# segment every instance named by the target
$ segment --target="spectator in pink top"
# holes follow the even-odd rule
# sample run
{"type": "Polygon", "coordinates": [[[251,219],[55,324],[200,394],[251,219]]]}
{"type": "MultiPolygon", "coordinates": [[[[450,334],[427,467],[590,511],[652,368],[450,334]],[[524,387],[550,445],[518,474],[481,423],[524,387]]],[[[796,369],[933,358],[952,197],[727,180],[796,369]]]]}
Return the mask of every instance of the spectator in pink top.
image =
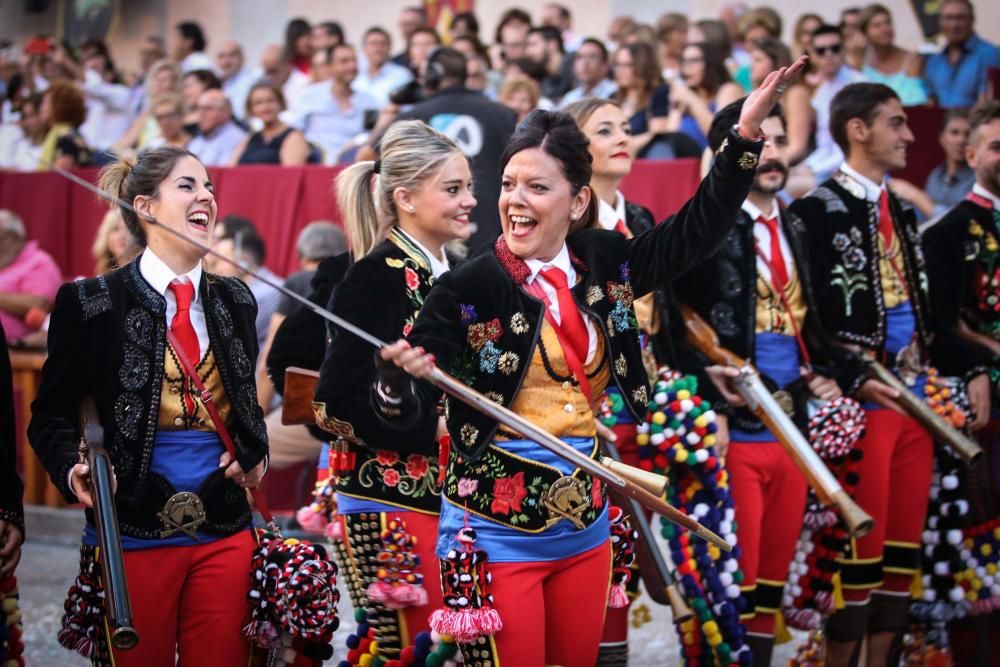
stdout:
{"type": "Polygon", "coordinates": [[[24,337],[38,326],[30,326],[26,320],[30,311],[38,312],[40,325],[42,316],[50,311],[57,291],[63,282],[61,272],[53,258],[38,246],[36,241],[27,241],[24,224],[18,216],[7,210],[0,210],[0,321],[11,343],[24,337]]]}

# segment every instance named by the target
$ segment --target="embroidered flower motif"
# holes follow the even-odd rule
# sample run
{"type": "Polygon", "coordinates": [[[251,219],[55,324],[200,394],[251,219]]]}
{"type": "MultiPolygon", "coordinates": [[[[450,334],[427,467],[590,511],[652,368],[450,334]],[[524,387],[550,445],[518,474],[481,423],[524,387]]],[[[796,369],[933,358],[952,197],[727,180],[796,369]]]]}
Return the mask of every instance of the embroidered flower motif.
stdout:
{"type": "Polygon", "coordinates": [[[419,286],[420,282],[417,274],[414,270],[409,267],[405,267],[404,274],[407,287],[411,290],[416,290],[419,286]]]}
{"type": "Polygon", "coordinates": [[[617,375],[622,376],[627,375],[628,371],[628,365],[626,360],[623,354],[620,354],[616,360],[614,365],[615,371],[617,375]]]}
{"type": "Polygon", "coordinates": [[[520,335],[528,332],[529,328],[529,324],[526,317],[522,313],[518,312],[511,317],[510,326],[511,331],[516,335],[520,335]]]}
{"type": "Polygon", "coordinates": [[[485,324],[485,334],[488,339],[493,342],[498,342],[502,335],[503,329],[499,318],[494,318],[485,324]]]}
{"type": "Polygon", "coordinates": [[[600,288],[596,286],[591,286],[586,293],[585,300],[588,306],[592,306],[604,298],[604,295],[600,288]]]}
{"type": "Polygon", "coordinates": [[[472,496],[478,489],[479,481],[476,479],[464,478],[459,478],[457,495],[462,498],[472,496]]]}
{"type": "Polygon", "coordinates": [[[755,169],[759,160],[759,156],[755,153],[747,151],[740,156],[737,163],[740,168],[744,170],[748,170],[755,169]]]}
{"type": "Polygon", "coordinates": [[[415,480],[423,477],[429,471],[429,464],[426,457],[418,454],[412,454],[407,457],[405,466],[407,476],[415,480]]]}
{"type": "Polygon", "coordinates": [[[505,352],[500,355],[499,362],[499,370],[505,375],[510,375],[518,371],[520,360],[518,354],[511,352],[505,352]]]}
{"type": "Polygon", "coordinates": [[[629,316],[631,312],[629,308],[621,301],[616,302],[609,316],[613,324],[614,329],[619,332],[625,332],[629,327],[629,316]]]}
{"type": "Polygon", "coordinates": [[[464,326],[468,326],[476,321],[478,317],[475,307],[473,305],[465,304],[460,304],[461,321],[464,326]]]}
{"type": "Polygon", "coordinates": [[[399,457],[398,453],[390,450],[377,450],[376,455],[376,459],[381,466],[393,466],[399,461],[399,457]]]}
{"type": "Polygon", "coordinates": [[[642,386],[632,391],[632,397],[634,402],[644,404],[648,403],[648,392],[646,387],[642,386]]]}
{"type": "Polygon", "coordinates": [[[463,444],[468,447],[472,447],[478,437],[478,429],[473,426],[469,423],[465,423],[460,429],[459,435],[463,444]]]}
{"type": "MultiPolygon", "coordinates": [[[[498,404],[503,405],[504,403],[504,399],[503,395],[497,392],[493,391],[484,392],[484,396],[488,399],[498,404]]],[[[501,364],[502,362],[502,356],[501,358],[501,364]]]]}
{"type": "Polygon", "coordinates": [[[486,326],[480,322],[469,326],[467,332],[467,342],[473,350],[478,352],[489,341],[486,332],[486,326]]]}
{"type": "Polygon", "coordinates": [[[863,250],[857,247],[853,247],[843,254],[843,263],[846,268],[852,271],[860,271],[865,267],[867,258],[863,250]]]}
{"type": "Polygon", "coordinates": [[[396,487],[399,483],[401,479],[401,476],[399,472],[392,468],[387,468],[382,471],[382,480],[385,485],[391,487],[396,487]]]}
{"type": "Polygon", "coordinates": [[[600,479],[594,478],[592,483],[591,494],[591,507],[594,509],[600,509],[603,505],[603,499],[601,491],[602,489],[602,483],[600,479]]]}
{"type": "Polygon", "coordinates": [[[480,361],[479,364],[480,371],[488,374],[492,374],[496,372],[500,355],[500,351],[493,345],[492,341],[487,341],[479,352],[480,361]]]}
{"type": "Polygon", "coordinates": [[[491,512],[495,514],[509,515],[512,509],[516,512],[522,512],[521,502],[528,496],[524,481],[525,472],[521,471],[512,476],[494,479],[491,508],[491,512]]]}
{"type": "Polygon", "coordinates": [[[608,281],[607,289],[609,298],[612,302],[623,302],[626,308],[632,305],[634,298],[634,294],[631,286],[629,282],[617,283],[608,281]]]}
{"type": "Polygon", "coordinates": [[[411,331],[413,327],[413,323],[406,323],[403,328],[402,331],[402,335],[404,338],[408,336],[411,331]]]}
{"type": "Polygon", "coordinates": [[[850,246],[851,242],[850,238],[846,234],[842,233],[836,233],[833,238],[833,245],[836,250],[841,252],[845,250],[850,246]]]}

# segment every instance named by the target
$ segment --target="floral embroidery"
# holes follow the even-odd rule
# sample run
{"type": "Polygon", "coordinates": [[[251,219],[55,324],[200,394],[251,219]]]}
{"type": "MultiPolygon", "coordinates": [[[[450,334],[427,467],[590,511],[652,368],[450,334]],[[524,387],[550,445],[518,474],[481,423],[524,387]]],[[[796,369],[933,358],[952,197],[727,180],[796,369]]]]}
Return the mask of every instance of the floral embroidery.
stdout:
{"type": "Polygon", "coordinates": [[[519,335],[529,332],[529,323],[523,313],[518,312],[511,317],[510,326],[512,333],[519,335]]]}
{"type": "Polygon", "coordinates": [[[429,469],[429,465],[427,457],[417,454],[412,454],[408,456],[405,466],[406,475],[412,479],[416,480],[421,478],[426,475],[429,469]]]}
{"type": "MultiPolygon", "coordinates": [[[[504,403],[504,399],[503,395],[497,392],[493,391],[488,391],[483,395],[488,399],[498,404],[503,405],[504,403]]],[[[502,362],[502,356],[501,358],[501,364],[502,362]]]]}
{"type": "Polygon", "coordinates": [[[591,507],[594,509],[599,509],[603,507],[603,503],[604,501],[602,493],[602,484],[600,479],[595,478],[593,481],[591,491],[591,507]]]}
{"type": "Polygon", "coordinates": [[[609,316],[614,328],[618,332],[622,332],[627,331],[631,324],[635,319],[634,312],[623,304],[620,300],[614,306],[609,316]]]}
{"type": "Polygon", "coordinates": [[[382,471],[382,481],[389,487],[396,487],[399,483],[401,479],[399,472],[392,468],[387,468],[382,471]]]}
{"type": "Polygon", "coordinates": [[[390,488],[393,493],[412,498],[420,498],[439,494],[441,487],[437,485],[438,469],[438,461],[434,458],[412,453],[403,460],[397,452],[389,450],[377,450],[374,457],[369,458],[357,468],[356,480],[362,488],[368,490],[375,489],[373,493],[387,493],[390,488]]]}
{"type": "Polygon", "coordinates": [[[503,352],[499,359],[499,370],[505,375],[510,375],[516,372],[519,368],[520,358],[516,353],[510,352],[503,352]]]}
{"type": "Polygon", "coordinates": [[[416,290],[419,286],[420,282],[418,277],[415,271],[408,267],[404,268],[404,274],[407,287],[411,290],[416,290]]]}
{"type": "Polygon", "coordinates": [[[846,234],[842,233],[838,233],[833,236],[833,242],[832,240],[835,250],[842,252],[848,248],[851,244],[851,240],[846,234]]]}
{"type": "Polygon", "coordinates": [[[460,304],[461,321],[464,326],[468,326],[478,320],[477,311],[473,305],[465,304],[460,304]]]}
{"type": "Polygon", "coordinates": [[[643,386],[636,389],[632,392],[632,398],[634,402],[643,404],[644,406],[648,401],[648,395],[647,388],[643,386]]]}
{"type": "Polygon", "coordinates": [[[592,306],[604,298],[604,295],[598,286],[592,286],[587,291],[585,298],[585,300],[588,306],[592,306]]]}
{"type": "Polygon", "coordinates": [[[376,453],[376,461],[383,466],[391,466],[396,464],[399,459],[398,453],[390,450],[378,450],[376,453]]]}
{"type": "Polygon", "coordinates": [[[522,502],[528,495],[524,482],[525,473],[521,471],[512,476],[495,479],[493,487],[491,509],[492,513],[507,516],[513,510],[518,513],[522,512],[522,502]]]}
{"type": "Polygon", "coordinates": [[[500,354],[499,350],[493,345],[492,341],[488,341],[479,352],[479,368],[482,373],[492,374],[496,372],[500,354]]]}
{"type": "Polygon", "coordinates": [[[747,151],[740,156],[737,163],[740,168],[744,170],[748,170],[755,169],[758,163],[759,158],[758,154],[747,151]]]}
{"type": "Polygon", "coordinates": [[[852,299],[856,292],[870,290],[863,270],[867,267],[868,257],[861,246],[863,239],[860,229],[856,226],[852,226],[848,234],[842,233],[835,234],[832,241],[835,250],[840,253],[841,262],[832,268],[830,285],[842,289],[845,306],[845,314],[850,317],[852,313],[852,299]]]}
{"type": "Polygon", "coordinates": [[[623,354],[620,354],[616,360],[614,365],[616,374],[623,376],[627,375],[628,371],[628,365],[626,360],[623,354]]]}
{"type": "Polygon", "coordinates": [[[462,498],[465,498],[473,495],[478,490],[479,482],[477,479],[464,478],[459,478],[457,495],[462,498]]]}
{"type": "Polygon", "coordinates": [[[413,325],[425,299],[425,294],[433,282],[433,278],[422,279],[419,269],[423,270],[415,260],[409,257],[401,260],[389,257],[385,259],[387,267],[397,269],[402,269],[405,287],[412,311],[405,319],[402,330],[402,334],[405,338],[412,329],[413,325]]]}
{"type": "Polygon", "coordinates": [[[466,422],[460,429],[460,437],[463,444],[468,447],[472,447],[479,435],[478,429],[466,422]]]}

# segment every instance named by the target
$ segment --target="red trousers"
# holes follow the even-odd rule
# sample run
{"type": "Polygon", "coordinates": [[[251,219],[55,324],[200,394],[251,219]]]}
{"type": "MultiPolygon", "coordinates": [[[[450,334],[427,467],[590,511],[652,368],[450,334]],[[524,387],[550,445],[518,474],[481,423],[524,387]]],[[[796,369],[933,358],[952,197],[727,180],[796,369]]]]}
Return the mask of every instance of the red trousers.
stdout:
{"type": "Polygon", "coordinates": [[[135,627],[140,637],[139,645],[128,651],[113,651],[113,664],[118,667],[246,667],[249,662],[251,644],[240,634],[248,616],[251,560],[256,543],[252,532],[245,530],[227,538],[201,545],[168,547],[124,552],[124,561],[135,627]]]}
{"type": "Polygon", "coordinates": [[[744,623],[749,633],[767,636],[774,635],[775,614],[780,610],[783,591],[802,525],[808,486],[806,479],[779,442],[730,442],[726,459],[734,505],[738,542],[741,551],[740,566],[744,576],[741,586],[755,608],[744,616],[744,623]]]}
{"type": "Polygon", "coordinates": [[[933,440],[913,419],[889,409],[868,410],[866,435],[858,444],[863,453],[859,474],[860,480],[854,496],[858,504],[874,518],[874,527],[865,537],[850,542],[850,557],[841,561],[841,578],[845,602],[864,603],[874,588],[890,593],[904,593],[909,590],[913,576],[919,569],[919,551],[933,469],[933,440]]]}
{"type": "Polygon", "coordinates": [[[497,609],[502,617],[503,629],[493,636],[499,667],[542,667],[546,665],[558,665],[562,667],[593,667],[597,656],[605,615],[611,571],[611,548],[610,541],[574,557],[552,561],[515,563],[493,563],[489,565],[493,578],[491,589],[497,609]]]}

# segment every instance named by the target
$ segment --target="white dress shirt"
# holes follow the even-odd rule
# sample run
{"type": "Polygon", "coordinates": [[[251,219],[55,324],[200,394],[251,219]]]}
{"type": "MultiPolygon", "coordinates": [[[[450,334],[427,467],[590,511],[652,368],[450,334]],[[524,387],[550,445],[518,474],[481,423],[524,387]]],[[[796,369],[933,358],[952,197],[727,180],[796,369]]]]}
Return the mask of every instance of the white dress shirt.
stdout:
{"type": "MultiPolygon", "coordinates": [[[[202,359],[209,349],[209,340],[203,303],[200,298],[200,282],[204,273],[200,262],[190,271],[178,277],[151,249],[146,247],[139,261],[139,272],[149,285],[166,299],[166,310],[165,315],[166,325],[168,330],[178,309],[174,292],[167,287],[172,281],[179,278],[194,285],[194,296],[189,312],[191,322],[197,336],[202,359]]],[[[201,360],[191,360],[195,365],[201,360]]]]}
{"type": "MultiPolygon", "coordinates": [[[[577,274],[570,259],[568,248],[564,243],[563,247],[553,259],[547,262],[536,259],[529,259],[524,261],[531,272],[525,283],[531,286],[537,279],[549,302],[548,309],[556,323],[561,324],[561,320],[557,292],[556,288],[538,273],[544,269],[551,268],[560,269],[566,276],[567,284],[571,289],[577,283],[577,274]]],[[[592,362],[596,353],[597,341],[597,333],[591,318],[582,313],[581,314],[588,330],[588,351],[585,363],[592,362]]]]}
{"type": "MultiPolygon", "coordinates": [[[[758,248],[768,262],[772,262],[771,251],[771,235],[768,226],[761,222],[757,222],[758,217],[771,218],[777,218],[779,222],[778,228],[780,245],[782,257],[789,279],[795,273],[794,257],[780,224],[781,217],[779,208],[776,201],[772,202],[772,210],[768,213],[764,213],[754,204],[746,199],[741,207],[750,217],[753,222],[753,234],[758,248]]],[[[756,269],[760,275],[770,282],[771,278],[771,273],[767,263],[757,254],[756,259],[756,269]]]]}
{"type": "Polygon", "coordinates": [[[246,101],[250,90],[257,79],[253,72],[245,68],[241,68],[240,70],[227,79],[222,82],[222,87],[223,91],[231,103],[233,115],[237,118],[242,119],[246,117],[246,101]]]}
{"type": "Polygon", "coordinates": [[[370,75],[367,66],[360,68],[357,76],[352,85],[353,89],[367,94],[376,101],[379,107],[385,106],[389,101],[389,94],[412,80],[414,76],[409,69],[387,60],[375,75],[370,75]]]}
{"type": "Polygon", "coordinates": [[[840,165],[840,171],[847,175],[857,182],[864,188],[865,194],[865,199],[869,202],[878,203],[880,199],[882,191],[886,189],[885,180],[881,183],[876,183],[853,168],[845,162],[840,165]]]}
{"type": "Polygon", "coordinates": [[[619,219],[627,228],[627,223],[625,211],[625,199],[623,195],[620,191],[616,191],[615,205],[613,206],[603,200],[599,200],[598,213],[598,221],[601,227],[606,230],[616,230],[619,219]]]}
{"type": "Polygon", "coordinates": [[[205,134],[197,134],[189,143],[188,150],[197,156],[205,166],[228,166],[236,149],[248,134],[231,120],[205,134]]]}
{"type": "Polygon", "coordinates": [[[307,140],[323,149],[325,164],[334,164],[345,145],[364,131],[364,112],[369,109],[378,109],[378,104],[368,95],[358,91],[352,92],[347,109],[341,108],[340,103],[334,96],[332,90],[332,83],[324,81],[325,85],[316,84],[307,90],[296,103],[290,105],[290,116],[287,122],[304,133],[307,140]]]}
{"type": "Polygon", "coordinates": [[[193,71],[200,70],[208,70],[218,75],[218,71],[212,59],[204,52],[199,51],[190,53],[182,60],[180,68],[183,74],[193,71]]]}
{"type": "Polygon", "coordinates": [[[994,210],[1000,210],[1000,197],[999,197],[988,190],[977,182],[973,185],[972,192],[991,201],[993,205],[994,210]]]}
{"type": "Polygon", "coordinates": [[[437,259],[433,253],[411,235],[410,235],[397,226],[396,231],[407,239],[423,253],[426,257],[430,266],[432,276],[436,279],[451,269],[447,257],[442,248],[441,252],[443,260],[437,259]]]}

